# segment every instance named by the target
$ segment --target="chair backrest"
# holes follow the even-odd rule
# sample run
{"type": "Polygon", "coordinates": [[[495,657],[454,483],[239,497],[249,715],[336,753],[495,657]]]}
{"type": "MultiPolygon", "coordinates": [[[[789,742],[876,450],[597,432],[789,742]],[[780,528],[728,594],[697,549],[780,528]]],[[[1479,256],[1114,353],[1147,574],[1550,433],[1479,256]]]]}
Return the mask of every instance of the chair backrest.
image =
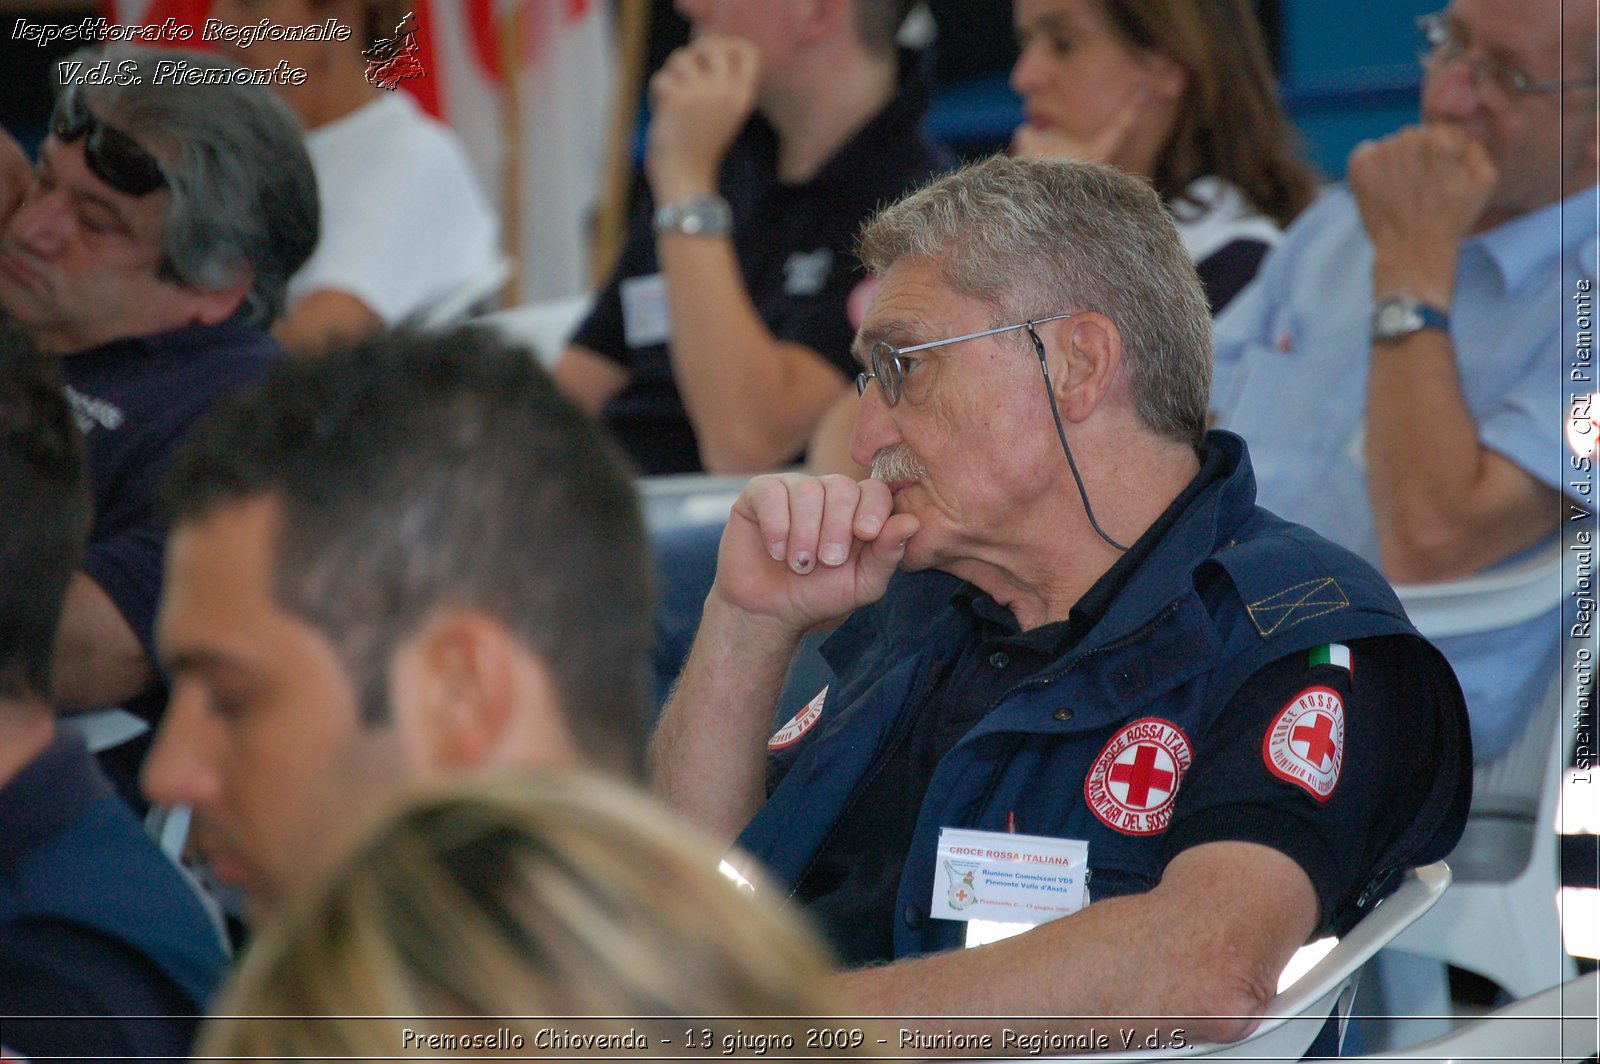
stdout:
{"type": "Polygon", "coordinates": [[[508,339],[531,347],[542,365],[548,368],[555,364],[573,333],[586,317],[593,303],[592,295],[585,294],[575,296],[524,304],[480,317],[476,322],[495,329],[508,339]]]}
{"type": "MultiPolygon", "coordinates": [[[[1462,881],[1511,879],[1530,858],[1536,831],[1552,830],[1567,748],[1564,708],[1571,703],[1574,671],[1562,668],[1551,679],[1540,702],[1530,709],[1528,725],[1510,749],[1495,761],[1475,767],[1471,815],[1474,826],[1463,846],[1449,860],[1462,881]]],[[[1556,538],[1547,547],[1514,566],[1440,584],[1396,586],[1396,590],[1417,629],[1431,639],[1502,629],[1557,610],[1575,585],[1578,569],[1567,561],[1565,545],[1556,538]]]]}
{"type": "MultiPolygon", "coordinates": [[[[1184,1059],[1248,1059],[1260,1062],[1299,1061],[1340,1003],[1346,1016],[1353,993],[1355,976],[1365,962],[1425,913],[1442,897],[1452,878],[1449,868],[1441,862],[1408,871],[1398,888],[1327,951],[1305,973],[1277,994],[1259,1028],[1244,1039],[1227,1045],[1196,1045],[1174,1050],[1093,1054],[1072,1058],[1081,1062],[1141,1064],[1184,1059]]],[[[1305,949],[1326,949],[1315,943],[1305,949]]]]}
{"type": "Polygon", "coordinates": [[[510,276],[510,262],[502,257],[486,272],[468,279],[454,289],[435,299],[429,306],[417,312],[416,322],[420,328],[431,330],[442,330],[455,325],[485,308],[497,306],[501,290],[510,276]]]}
{"type": "Polygon", "coordinates": [[[718,533],[727,522],[731,508],[749,479],[748,475],[689,473],[642,477],[635,480],[646,524],[653,533],[693,526],[714,526],[718,533]]]}
{"type": "Polygon", "coordinates": [[[1383,1053],[1383,1060],[1423,1060],[1444,1064],[1524,1064],[1529,1061],[1574,1062],[1587,1060],[1600,1050],[1600,972],[1590,972],[1473,1020],[1439,1038],[1406,1049],[1383,1053]]]}

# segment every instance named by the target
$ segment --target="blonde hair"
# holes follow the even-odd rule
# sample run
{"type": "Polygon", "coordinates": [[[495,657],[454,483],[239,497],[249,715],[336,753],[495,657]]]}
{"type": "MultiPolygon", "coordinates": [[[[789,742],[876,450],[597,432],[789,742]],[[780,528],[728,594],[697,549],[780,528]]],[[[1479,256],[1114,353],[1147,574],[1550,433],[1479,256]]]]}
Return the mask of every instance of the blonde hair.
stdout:
{"type": "Polygon", "coordinates": [[[253,945],[200,1037],[195,1056],[274,1056],[394,1055],[400,1050],[395,1024],[374,1017],[501,1017],[498,1028],[531,1046],[552,1016],[621,1018],[591,1030],[627,1029],[630,1016],[821,1016],[841,1011],[824,987],[833,964],[819,941],[796,915],[766,896],[754,896],[718,871],[720,852],[673,816],[622,784],[593,776],[544,774],[466,782],[412,801],[377,826],[321,890],[267,929],[253,945]],[[302,1022],[244,1017],[335,1017],[302,1022]]]}

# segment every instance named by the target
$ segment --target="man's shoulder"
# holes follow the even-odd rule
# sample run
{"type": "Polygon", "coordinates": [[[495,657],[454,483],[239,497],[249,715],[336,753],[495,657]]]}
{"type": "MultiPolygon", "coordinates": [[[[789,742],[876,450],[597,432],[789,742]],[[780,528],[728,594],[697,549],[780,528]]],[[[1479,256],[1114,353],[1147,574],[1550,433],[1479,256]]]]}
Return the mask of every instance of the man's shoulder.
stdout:
{"type": "Polygon", "coordinates": [[[9,927],[70,925],[81,929],[84,942],[98,955],[140,958],[133,967],[155,966],[197,1006],[227,965],[217,937],[196,895],[175,866],[157,848],[93,764],[83,766],[57,758],[50,776],[32,780],[30,786],[57,784],[71,792],[53,797],[78,803],[75,815],[60,818],[23,853],[15,854],[5,870],[0,924],[9,927]],[[72,891],[62,892],[61,883],[73,883],[72,891]]]}
{"type": "Polygon", "coordinates": [[[1369,242],[1354,197],[1347,185],[1341,183],[1324,186],[1313,202],[1285,229],[1278,258],[1289,258],[1302,253],[1308,248],[1326,244],[1363,243],[1369,242]]]}
{"type": "MultiPolygon", "coordinates": [[[[1404,616],[1390,585],[1368,561],[1306,526],[1291,522],[1257,505],[1229,542],[1212,559],[1225,571],[1250,610],[1269,613],[1278,608],[1287,612],[1280,622],[1353,608],[1404,616]]],[[[1265,628],[1277,627],[1269,616],[1252,617],[1265,628]]]]}
{"type": "Polygon", "coordinates": [[[1267,661],[1326,643],[1371,637],[1416,634],[1391,587],[1378,571],[1360,557],[1306,527],[1289,522],[1257,506],[1248,518],[1210,560],[1211,579],[1202,576],[1197,585],[1216,632],[1232,649],[1218,675],[1220,688],[1231,690],[1267,661]]]}

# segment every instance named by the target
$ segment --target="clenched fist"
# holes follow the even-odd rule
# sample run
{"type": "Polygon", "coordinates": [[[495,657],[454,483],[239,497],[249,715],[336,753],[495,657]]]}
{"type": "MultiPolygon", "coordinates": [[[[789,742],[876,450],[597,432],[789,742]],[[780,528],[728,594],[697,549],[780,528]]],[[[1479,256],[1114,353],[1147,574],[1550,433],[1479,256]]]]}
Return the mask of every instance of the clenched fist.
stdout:
{"type": "Polygon", "coordinates": [[[1358,146],[1349,159],[1348,181],[1375,252],[1374,278],[1380,297],[1386,288],[1448,305],[1449,287],[1461,242],[1477,227],[1498,179],[1498,171],[1485,146],[1459,128],[1438,122],[1403,129],[1385,138],[1358,146]],[[1414,281],[1399,275],[1386,284],[1384,273],[1415,275],[1414,281]],[[1417,290],[1424,283],[1431,291],[1417,290]]]}
{"type": "Polygon", "coordinates": [[[647,134],[645,170],[657,203],[664,204],[716,191],[718,170],[732,142],[754,111],[760,70],[759,52],[751,41],[729,36],[704,36],[675,51],[650,81],[652,115],[647,134]]]}

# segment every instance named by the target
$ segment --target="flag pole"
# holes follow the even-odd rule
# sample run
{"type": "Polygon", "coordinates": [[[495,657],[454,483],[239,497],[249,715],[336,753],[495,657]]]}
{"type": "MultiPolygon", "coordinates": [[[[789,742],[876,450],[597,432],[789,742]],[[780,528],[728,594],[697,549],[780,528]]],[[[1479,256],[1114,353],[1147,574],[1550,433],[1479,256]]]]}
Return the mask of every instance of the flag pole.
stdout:
{"type": "Polygon", "coordinates": [[[501,304],[507,307],[519,303],[522,266],[522,127],[519,85],[520,65],[520,44],[524,35],[525,3],[514,3],[500,8],[500,15],[492,20],[499,58],[503,155],[502,160],[502,243],[509,270],[502,294],[501,304]]]}
{"type": "Polygon", "coordinates": [[[622,245],[626,230],[628,199],[633,171],[631,147],[634,139],[638,102],[647,66],[650,34],[651,6],[648,0],[617,0],[618,59],[605,146],[603,181],[594,228],[590,260],[591,287],[597,288],[608,279],[622,245]]]}

